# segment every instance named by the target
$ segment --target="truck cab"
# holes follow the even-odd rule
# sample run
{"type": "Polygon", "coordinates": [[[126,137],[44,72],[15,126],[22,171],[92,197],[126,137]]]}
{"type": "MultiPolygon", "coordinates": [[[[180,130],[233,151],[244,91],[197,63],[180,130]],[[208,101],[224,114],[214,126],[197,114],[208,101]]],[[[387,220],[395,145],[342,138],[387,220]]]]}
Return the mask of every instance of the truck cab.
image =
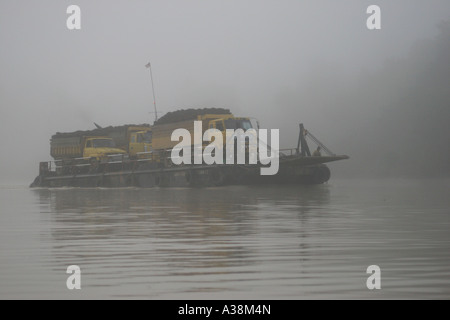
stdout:
{"type": "Polygon", "coordinates": [[[151,144],[152,142],[152,133],[150,130],[148,130],[144,131],[130,132],[129,151],[130,158],[131,157],[137,157],[139,153],[151,152],[152,150],[151,144]]]}
{"type": "Polygon", "coordinates": [[[113,139],[108,137],[87,137],[84,139],[83,158],[94,158],[99,161],[103,161],[107,160],[109,156],[116,155],[122,156],[127,153],[123,150],[118,148],[117,149],[113,139]]]}
{"type": "Polygon", "coordinates": [[[247,130],[253,128],[252,124],[249,118],[240,118],[230,115],[230,116],[222,118],[209,121],[208,129],[216,129],[222,132],[223,140],[223,146],[225,146],[227,142],[226,129],[230,129],[234,130],[241,129],[245,132],[247,130]]]}

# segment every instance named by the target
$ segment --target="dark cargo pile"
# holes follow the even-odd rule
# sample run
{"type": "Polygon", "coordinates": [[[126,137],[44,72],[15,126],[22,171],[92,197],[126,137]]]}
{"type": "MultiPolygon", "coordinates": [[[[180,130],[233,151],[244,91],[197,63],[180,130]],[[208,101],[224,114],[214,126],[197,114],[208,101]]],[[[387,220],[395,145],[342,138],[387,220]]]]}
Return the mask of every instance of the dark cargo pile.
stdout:
{"type": "Polygon", "coordinates": [[[169,112],[155,122],[154,125],[159,125],[195,119],[200,115],[209,114],[231,114],[230,109],[218,108],[212,108],[194,109],[186,109],[178,110],[173,112],[169,112]]]}
{"type": "Polygon", "coordinates": [[[105,128],[89,130],[64,133],[57,132],[56,134],[52,136],[52,138],[67,137],[73,137],[94,136],[110,136],[111,133],[119,132],[123,131],[126,132],[129,126],[130,127],[150,127],[150,125],[149,124],[145,124],[137,125],[131,124],[133,125],[112,126],[106,127],[105,128]]]}

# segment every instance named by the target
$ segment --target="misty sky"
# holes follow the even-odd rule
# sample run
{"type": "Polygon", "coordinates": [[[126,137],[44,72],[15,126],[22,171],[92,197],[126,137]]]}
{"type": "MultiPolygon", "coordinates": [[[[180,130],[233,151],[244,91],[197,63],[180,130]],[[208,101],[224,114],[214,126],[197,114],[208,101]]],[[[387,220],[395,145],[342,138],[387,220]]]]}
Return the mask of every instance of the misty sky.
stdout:
{"type": "MultiPolygon", "coordinates": [[[[435,120],[429,126],[450,118],[449,75],[450,53],[448,49],[450,9],[450,1],[314,0],[305,1],[267,0],[89,1],[24,1],[2,0],[0,4],[0,118],[1,150],[0,184],[19,181],[30,183],[38,173],[38,161],[49,160],[49,139],[53,133],[93,128],[93,121],[104,126],[131,123],[153,123],[150,73],[144,66],[151,60],[159,113],[192,107],[229,107],[236,115],[257,117],[264,128],[281,128],[281,147],[295,147],[298,131],[298,122],[302,123],[335,152],[352,156],[350,161],[329,166],[349,174],[355,166],[362,172],[367,161],[400,150],[410,153],[418,150],[410,144],[418,126],[408,127],[410,117],[416,125],[431,113],[435,120]],[[372,4],[380,5],[382,12],[382,30],[370,31],[366,28],[366,8],[372,4]],[[66,7],[75,3],[81,7],[81,31],[71,31],[66,28],[66,7]],[[404,134],[389,148],[383,150],[385,140],[399,132],[404,134]],[[377,134],[377,121],[388,127],[379,140],[373,139],[377,134]],[[418,93],[424,87],[428,99],[418,103],[424,97],[418,93]]],[[[446,169],[449,152],[449,130],[440,126],[431,132],[439,135],[436,147],[444,150],[444,157],[436,163],[446,169]]],[[[401,153],[389,159],[399,165],[404,157],[401,153]]],[[[384,162],[379,172],[389,173],[384,162]]]]}

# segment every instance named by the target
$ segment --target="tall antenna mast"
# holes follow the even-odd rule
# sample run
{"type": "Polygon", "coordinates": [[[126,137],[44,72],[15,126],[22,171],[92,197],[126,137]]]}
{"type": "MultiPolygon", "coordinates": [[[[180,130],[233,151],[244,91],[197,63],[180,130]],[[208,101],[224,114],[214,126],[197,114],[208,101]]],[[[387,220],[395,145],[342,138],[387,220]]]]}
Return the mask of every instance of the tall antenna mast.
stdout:
{"type": "Polygon", "coordinates": [[[158,119],[158,117],[156,103],[155,95],[154,86],[152,73],[151,64],[150,62],[144,66],[150,70],[151,83],[152,85],[153,101],[155,117],[155,121],[159,120],[158,119]]]}

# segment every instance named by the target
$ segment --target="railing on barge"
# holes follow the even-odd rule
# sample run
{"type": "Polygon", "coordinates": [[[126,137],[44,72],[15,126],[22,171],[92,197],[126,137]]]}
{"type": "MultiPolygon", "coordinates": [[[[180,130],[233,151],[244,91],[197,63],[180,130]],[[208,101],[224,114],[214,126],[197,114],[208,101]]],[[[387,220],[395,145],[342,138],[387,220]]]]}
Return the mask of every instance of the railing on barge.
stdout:
{"type": "Polygon", "coordinates": [[[72,175],[92,173],[97,173],[126,170],[133,170],[143,163],[165,163],[170,157],[167,156],[167,150],[162,150],[164,151],[156,153],[151,151],[138,153],[136,158],[132,159],[131,160],[127,154],[116,154],[108,155],[100,161],[94,158],[85,158],[63,159],[53,160],[44,162],[40,162],[39,171],[39,176],[60,175],[72,175]]]}

